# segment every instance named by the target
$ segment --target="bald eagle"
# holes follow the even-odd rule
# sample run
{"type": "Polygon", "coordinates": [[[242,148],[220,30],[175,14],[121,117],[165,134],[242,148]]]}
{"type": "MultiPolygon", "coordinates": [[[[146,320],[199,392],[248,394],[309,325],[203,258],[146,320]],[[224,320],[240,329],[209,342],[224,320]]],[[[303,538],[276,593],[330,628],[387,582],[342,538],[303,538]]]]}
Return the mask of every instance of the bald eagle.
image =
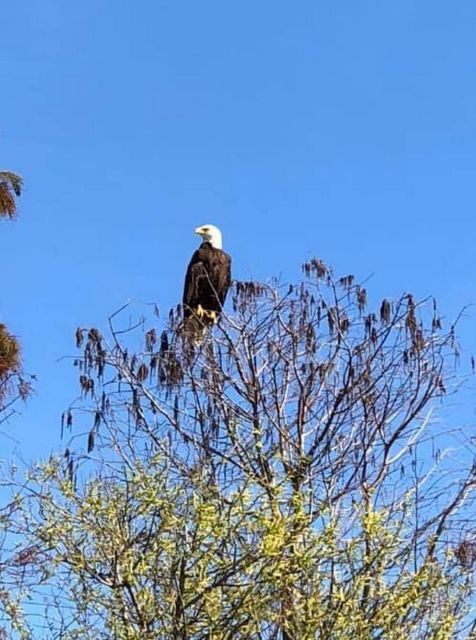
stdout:
{"type": "Polygon", "coordinates": [[[183,296],[183,309],[185,328],[195,334],[196,341],[200,343],[204,326],[216,324],[222,310],[231,281],[231,257],[222,250],[222,233],[215,225],[206,224],[196,228],[194,233],[202,237],[202,243],[192,256],[186,272],[183,296]]]}

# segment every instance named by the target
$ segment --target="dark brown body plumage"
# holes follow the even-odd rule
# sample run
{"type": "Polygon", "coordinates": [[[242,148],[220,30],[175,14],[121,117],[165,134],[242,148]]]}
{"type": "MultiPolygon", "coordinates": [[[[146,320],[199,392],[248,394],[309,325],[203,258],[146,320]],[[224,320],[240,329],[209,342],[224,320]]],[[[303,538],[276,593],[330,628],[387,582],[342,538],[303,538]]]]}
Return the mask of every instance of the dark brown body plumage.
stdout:
{"type": "Polygon", "coordinates": [[[222,310],[231,281],[231,257],[222,250],[215,248],[208,242],[203,242],[193,255],[187,269],[183,297],[183,311],[185,319],[189,318],[200,306],[204,311],[213,312],[218,316],[222,310]]]}

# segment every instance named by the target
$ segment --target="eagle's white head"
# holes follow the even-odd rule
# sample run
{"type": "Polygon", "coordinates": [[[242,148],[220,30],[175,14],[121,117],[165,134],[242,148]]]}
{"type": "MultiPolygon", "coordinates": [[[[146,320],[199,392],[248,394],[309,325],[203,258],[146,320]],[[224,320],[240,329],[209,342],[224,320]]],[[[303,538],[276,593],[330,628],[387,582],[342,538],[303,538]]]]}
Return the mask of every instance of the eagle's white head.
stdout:
{"type": "Polygon", "coordinates": [[[219,228],[211,224],[206,224],[201,226],[200,226],[195,229],[195,234],[201,236],[203,242],[209,242],[214,248],[218,249],[222,249],[222,234],[219,228]]]}

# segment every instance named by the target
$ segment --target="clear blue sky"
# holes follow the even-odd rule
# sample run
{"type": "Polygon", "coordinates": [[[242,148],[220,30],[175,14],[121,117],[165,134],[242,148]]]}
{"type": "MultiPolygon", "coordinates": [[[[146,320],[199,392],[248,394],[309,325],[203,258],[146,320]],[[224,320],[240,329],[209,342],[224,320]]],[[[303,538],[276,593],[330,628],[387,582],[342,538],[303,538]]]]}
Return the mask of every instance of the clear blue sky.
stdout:
{"type": "MultiPolygon", "coordinates": [[[[444,315],[453,317],[461,306],[476,301],[475,205],[476,201],[476,3],[472,0],[381,0],[303,1],[144,0],[132,3],[104,0],[3,2],[1,39],[0,166],[22,173],[26,186],[17,223],[0,225],[1,319],[23,340],[25,368],[38,375],[37,394],[9,427],[27,457],[47,453],[59,442],[59,415],[77,391],[76,374],[62,356],[74,353],[74,332],[77,325],[105,326],[107,316],[129,298],[157,302],[164,309],[180,300],[185,267],[197,242],[193,227],[209,221],[222,227],[225,247],[233,256],[235,278],[298,277],[301,262],[316,254],[342,274],[353,273],[360,279],[375,274],[368,285],[376,296],[394,296],[404,291],[437,296],[444,315]]],[[[476,350],[473,310],[461,328],[466,353],[476,350]]]]}

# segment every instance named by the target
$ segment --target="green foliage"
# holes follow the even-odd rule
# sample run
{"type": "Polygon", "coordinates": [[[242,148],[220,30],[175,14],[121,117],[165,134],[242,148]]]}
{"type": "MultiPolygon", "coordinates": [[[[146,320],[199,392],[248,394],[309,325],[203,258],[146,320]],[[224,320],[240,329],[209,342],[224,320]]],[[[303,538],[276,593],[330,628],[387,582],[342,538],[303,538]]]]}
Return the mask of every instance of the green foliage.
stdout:
{"type": "Polygon", "coordinates": [[[118,475],[110,469],[85,483],[80,491],[65,477],[62,460],[55,458],[32,474],[30,489],[41,494],[41,513],[25,513],[25,532],[31,543],[49,550],[47,561],[64,599],[75,603],[77,622],[62,631],[62,638],[87,637],[128,639],[185,638],[233,638],[272,637],[278,628],[287,629],[291,638],[385,639],[422,638],[437,640],[453,638],[468,589],[468,575],[447,551],[437,559],[426,556],[415,569],[407,541],[414,534],[404,511],[393,513],[356,510],[355,520],[349,532],[347,520],[335,509],[323,509],[316,521],[299,514],[286,513],[290,502],[280,490],[272,500],[262,488],[253,484],[221,493],[197,480],[177,483],[170,480],[165,461],[155,458],[144,465],[136,460],[118,475]]]}

